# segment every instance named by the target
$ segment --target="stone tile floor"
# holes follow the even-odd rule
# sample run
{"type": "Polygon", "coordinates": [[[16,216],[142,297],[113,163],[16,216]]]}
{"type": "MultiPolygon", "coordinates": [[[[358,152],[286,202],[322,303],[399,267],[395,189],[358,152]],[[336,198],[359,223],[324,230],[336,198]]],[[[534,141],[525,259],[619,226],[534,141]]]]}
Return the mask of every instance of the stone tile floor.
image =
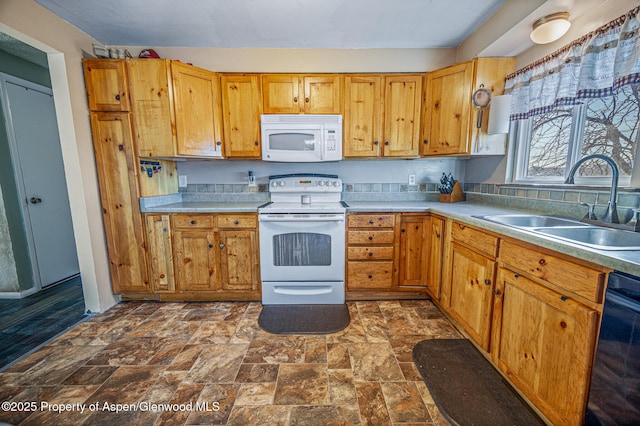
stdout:
{"type": "Polygon", "coordinates": [[[428,300],[404,301],[348,302],[352,322],[344,331],[327,335],[275,335],[264,332],[257,326],[261,303],[220,302],[163,303],[143,302],[125,302],[80,324],[0,373],[0,421],[14,425],[69,424],[101,425],[350,425],[448,425],[436,407],[412,360],[412,347],[423,339],[462,337],[439,310],[428,300]]]}

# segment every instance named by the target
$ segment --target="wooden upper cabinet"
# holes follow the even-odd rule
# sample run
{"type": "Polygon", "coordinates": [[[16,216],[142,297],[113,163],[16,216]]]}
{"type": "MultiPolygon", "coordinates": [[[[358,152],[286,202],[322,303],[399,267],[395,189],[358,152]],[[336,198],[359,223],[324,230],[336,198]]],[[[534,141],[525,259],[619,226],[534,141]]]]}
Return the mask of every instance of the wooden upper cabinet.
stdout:
{"type": "Polygon", "coordinates": [[[131,116],[127,112],[91,112],[91,121],[96,163],[99,180],[101,201],[112,283],[114,293],[127,293],[146,292],[150,291],[142,218],[140,214],[136,178],[137,165],[133,149],[131,116]]]}
{"type": "Polygon", "coordinates": [[[423,155],[459,154],[466,152],[467,136],[469,131],[471,103],[471,92],[474,63],[470,61],[433,72],[427,76],[424,113],[423,155]]]}
{"type": "Polygon", "coordinates": [[[398,75],[385,77],[384,132],[384,143],[382,147],[383,155],[389,157],[419,157],[420,117],[422,94],[422,75],[398,75]]]}
{"type": "Polygon", "coordinates": [[[127,77],[125,70],[125,60],[87,59],[83,59],[83,63],[89,106],[90,111],[129,111],[130,107],[127,77]]]}
{"type": "Polygon", "coordinates": [[[421,154],[425,156],[434,155],[501,155],[505,153],[506,135],[488,135],[487,131],[490,106],[483,110],[479,129],[477,125],[479,109],[472,107],[472,92],[482,87],[487,88],[494,96],[503,95],[506,75],[514,70],[514,58],[477,58],[473,60],[458,64],[429,73],[426,77],[423,98],[423,122],[421,154]]]}
{"type": "Polygon", "coordinates": [[[177,154],[183,156],[221,157],[223,152],[221,126],[222,118],[220,104],[220,82],[216,73],[189,65],[177,62],[172,62],[172,70],[175,112],[175,123],[177,139],[177,154]]]}
{"type": "Polygon", "coordinates": [[[259,75],[238,75],[230,74],[221,76],[222,107],[223,111],[225,154],[226,158],[261,158],[261,151],[260,116],[262,112],[262,105],[259,75]]]}
{"type": "Polygon", "coordinates": [[[382,139],[382,132],[383,128],[382,115],[383,110],[382,105],[384,84],[384,77],[375,75],[371,76],[347,75],[344,81],[344,110],[343,157],[376,157],[380,155],[380,143],[382,139]]]}
{"type": "Polygon", "coordinates": [[[171,82],[171,61],[163,59],[127,59],[127,68],[130,84],[131,98],[138,153],[139,157],[175,157],[175,117],[173,111],[173,92],[171,82]]]}
{"type": "Polygon", "coordinates": [[[341,77],[337,75],[308,75],[286,74],[262,74],[263,108],[265,114],[296,114],[300,113],[313,114],[341,114],[341,77]]]}

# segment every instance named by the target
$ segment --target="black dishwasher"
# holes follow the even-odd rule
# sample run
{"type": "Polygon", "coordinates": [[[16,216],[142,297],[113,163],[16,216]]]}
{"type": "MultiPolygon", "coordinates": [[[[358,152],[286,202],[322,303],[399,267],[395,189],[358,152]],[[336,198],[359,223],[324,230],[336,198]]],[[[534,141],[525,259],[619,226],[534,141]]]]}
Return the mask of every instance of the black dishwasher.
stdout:
{"type": "Polygon", "coordinates": [[[620,272],[615,272],[610,274],[606,295],[599,338],[593,369],[585,425],[640,425],[640,278],[620,272]]]}

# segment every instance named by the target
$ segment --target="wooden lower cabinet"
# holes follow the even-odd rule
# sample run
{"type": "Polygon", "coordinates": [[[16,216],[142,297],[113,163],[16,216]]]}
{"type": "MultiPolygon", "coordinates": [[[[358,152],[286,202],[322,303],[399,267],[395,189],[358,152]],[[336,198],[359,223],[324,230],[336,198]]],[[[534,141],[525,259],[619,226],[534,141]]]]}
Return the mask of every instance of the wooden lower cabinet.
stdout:
{"type": "Polygon", "coordinates": [[[162,300],[195,299],[224,300],[260,300],[259,251],[256,214],[166,214],[146,214],[148,254],[153,287],[151,291],[159,293],[162,300]]]}
{"type": "Polygon", "coordinates": [[[430,227],[429,240],[429,246],[427,268],[427,279],[426,283],[428,292],[433,299],[439,300],[441,296],[442,282],[442,270],[444,259],[444,248],[446,219],[436,216],[430,216],[428,226],[430,227]]]}
{"type": "Polygon", "coordinates": [[[449,304],[448,309],[450,314],[464,329],[473,340],[486,351],[489,351],[492,305],[493,287],[496,265],[495,260],[484,256],[454,241],[451,245],[451,279],[449,304]]]}
{"type": "Polygon", "coordinates": [[[417,288],[422,289],[426,289],[428,272],[430,223],[429,216],[424,214],[416,215],[400,215],[400,235],[399,242],[400,246],[398,264],[399,275],[398,280],[398,285],[400,290],[404,289],[413,290],[417,288]]]}
{"type": "Polygon", "coordinates": [[[216,250],[216,243],[213,229],[195,229],[175,229],[173,236],[173,244],[175,251],[175,267],[177,286],[178,291],[212,291],[216,290],[219,283],[216,250]]]}
{"type": "Polygon", "coordinates": [[[599,316],[597,311],[543,286],[517,273],[505,268],[499,268],[495,292],[491,356],[495,364],[532,402],[555,425],[581,425],[585,411],[599,316]]]}

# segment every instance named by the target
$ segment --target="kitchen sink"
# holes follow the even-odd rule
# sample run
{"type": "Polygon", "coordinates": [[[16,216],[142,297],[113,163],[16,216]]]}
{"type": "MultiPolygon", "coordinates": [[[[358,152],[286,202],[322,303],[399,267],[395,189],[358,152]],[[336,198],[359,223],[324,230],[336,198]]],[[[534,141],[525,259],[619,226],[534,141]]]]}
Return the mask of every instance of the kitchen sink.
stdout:
{"type": "Polygon", "coordinates": [[[587,227],[578,227],[538,228],[530,229],[534,232],[598,249],[603,250],[640,250],[640,233],[614,229],[591,226],[587,227]]]}
{"type": "Polygon", "coordinates": [[[552,216],[528,214],[510,214],[506,215],[497,215],[475,216],[474,217],[500,224],[510,226],[521,228],[564,227],[570,226],[573,227],[590,227],[590,225],[574,220],[554,217],[552,216]]]}

